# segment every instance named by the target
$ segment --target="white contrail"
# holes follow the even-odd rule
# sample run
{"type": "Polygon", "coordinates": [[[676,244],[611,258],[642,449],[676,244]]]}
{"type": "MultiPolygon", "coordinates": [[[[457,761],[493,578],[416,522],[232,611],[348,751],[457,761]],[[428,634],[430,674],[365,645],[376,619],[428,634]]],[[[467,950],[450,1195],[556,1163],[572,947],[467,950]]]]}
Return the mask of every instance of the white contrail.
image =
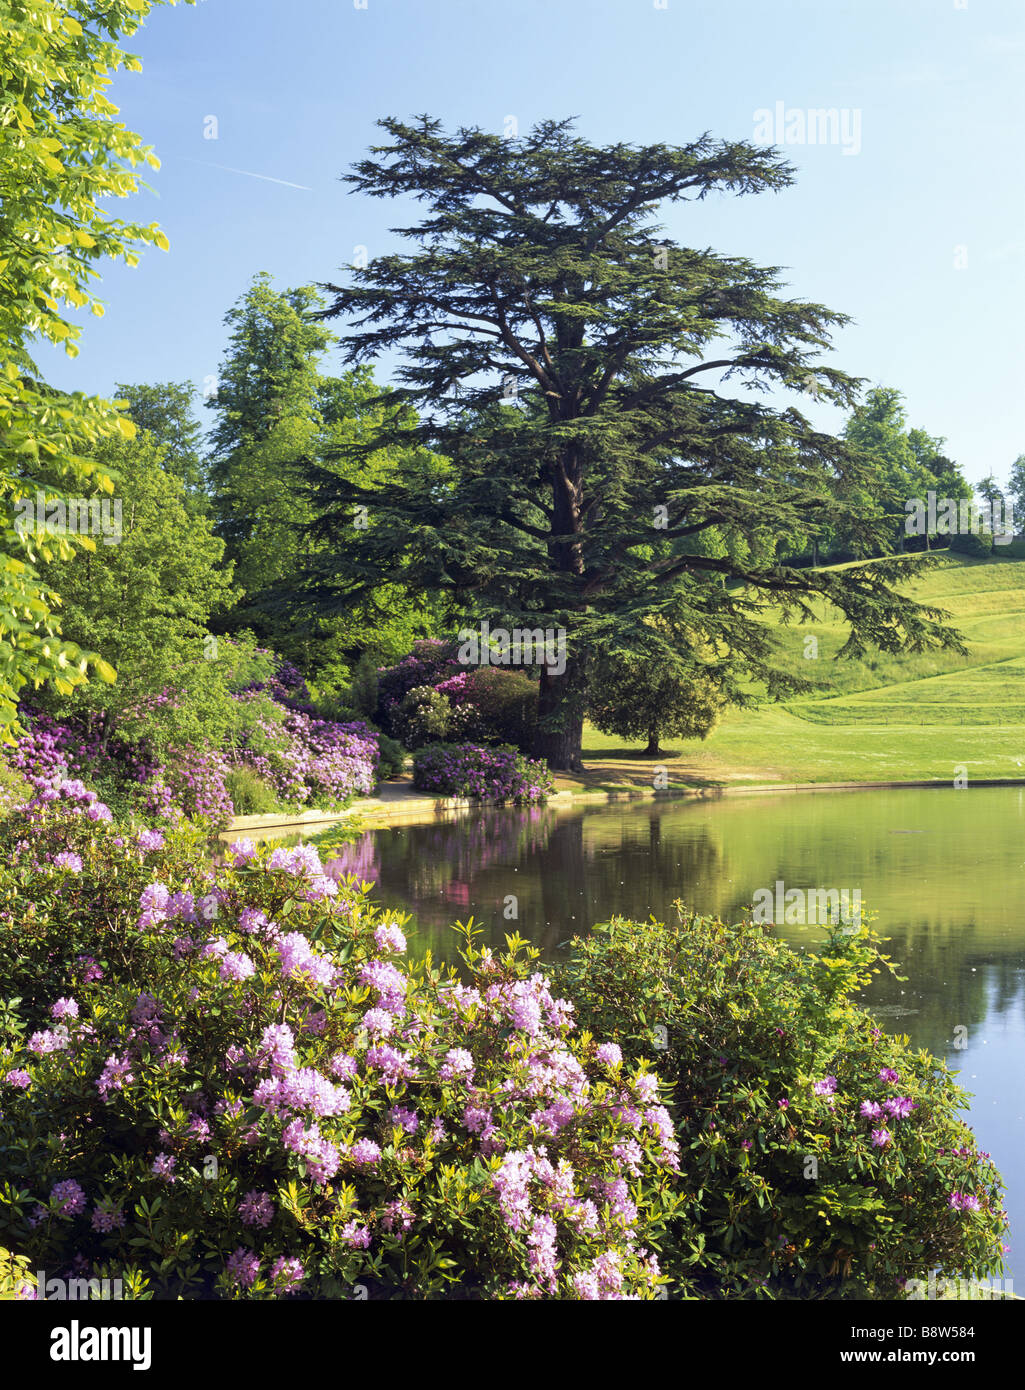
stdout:
{"type": "Polygon", "coordinates": [[[207,161],[202,161],[185,156],[191,162],[199,163],[204,166],[235,173],[289,187],[306,191],[313,191],[311,187],[275,178],[257,173],[215,163],[207,161]]]}

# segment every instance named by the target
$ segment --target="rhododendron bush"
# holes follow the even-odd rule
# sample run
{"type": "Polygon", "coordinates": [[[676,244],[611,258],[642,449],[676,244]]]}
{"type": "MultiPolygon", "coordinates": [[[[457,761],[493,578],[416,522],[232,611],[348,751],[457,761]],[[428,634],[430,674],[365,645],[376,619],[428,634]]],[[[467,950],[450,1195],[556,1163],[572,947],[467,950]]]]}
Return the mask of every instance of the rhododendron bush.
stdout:
{"type": "Polygon", "coordinates": [[[459,643],[427,638],[414,644],[412,652],[396,665],[377,671],[377,720],[411,750],[435,738],[454,742],[464,739],[487,743],[512,744],[523,752],[530,750],[536,725],[538,684],[523,672],[494,667],[465,666],[458,659],[459,643]]]}
{"type": "Polygon", "coordinates": [[[407,693],[415,687],[426,686],[432,687],[444,680],[466,670],[457,660],[458,643],[441,639],[421,639],[414,643],[412,650],[407,656],[393,666],[380,668],[377,673],[377,718],[388,731],[394,733],[390,717],[407,693]]]}
{"type": "Polygon", "coordinates": [[[896,1298],[932,1272],[976,1278],[999,1272],[1005,1223],[1000,1176],[961,1118],[965,1099],[941,1061],[878,1028],[854,998],[887,962],[870,927],[833,932],[821,953],[796,952],[751,921],[732,926],[681,911],[678,925],[614,921],[577,940],[550,978],[536,969],[536,953],[515,936],[495,955],[465,927],[459,972],[408,958],[403,922],[373,906],[367,885],[328,876],[312,846],[261,850],[242,839],[214,866],[194,828],[136,829],[120,826],[82,782],[56,779],[0,825],[0,1152],[0,1248],[57,1278],[121,1279],[127,1297],[329,1297],[551,1299],[692,1298],[896,1298]]]}
{"type": "Polygon", "coordinates": [[[467,930],[461,974],[407,959],[402,923],[376,909],[352,879],[336,884],[309,846],[259,852],[244,839],[231,846],[226,865],[210,866],[189,829],[128,831],[109,823],[85,789],[63,787],[0,825],[0,967],[10,998],[0,1022],[0,1245],[52,1276],[121,1278],[126,1297],[352,1297],[360,1284],[374,1297],[653,1298],[659,1293],[658,1235],[679,1204],[673,1183],[679,1152],[657,1078],[644,1063],[624,1064],[618,1047],[575,1029],[572,1005],[556,996],[523,942],[513,938],[502,956],[478,948],[467,930]]]}
{"type": "MultiPolygon", "coordinates": [[[[248,734],[232,760],[252,768],[273,787],[283,802],[305,805],[329,806],[343,802],[356,792],[368,794],[374,790],[378,757],[377,733],[361,721],[342,723],[318,718],[302,710],[289,710],[280,723],[258,713],[253,722],[263,737],[259,742],[253,734],[248,734]]],[[[257,700],[259,696],[248,694],[239,699],[257,700]]]]}
{"type": "MultiPolygon", "coordinates": [[[[5,755],[8,766],[35,787],[58,778],[87,781],[124,814],[138,814],[152,821],[173,821],[182,815],[224,826],[236,812],[226,784],[232,768],[245,767],[260,776],[282,808],[343,806],[356,794],[374,791],[379,755],[377,732],[363,722],[342,723],[318,718],[307,703],[308,693],[295,669],[284,664],[269,680],[255,682],[227,697],[232,723],[218,730],[225,744],[176,742],[161,725],[142,721],[137,728],[161,729],[155,741],[145,735],[108,737],[101,718],[93,714],[55,716],[41,710],[23,710],[24,735],[5,755]]],[[[152,699],[143,713],[151,715],[176,706],[180,696],[168,691],[152,699]]],[[[125,720],[125,730],[136,727],[125,720]]]]}
{"type": "Polygon", "coordinates": [[[415,751],[413,762],[413,783],[416,788],[486,802],[524,804],[543,802],[554,788],[554,777],[543,761],[528,759],[511,747],[484,748],[474,744],[431,744],[415,751]]]}
{"type": "Polygon", "coordinates": [[[681,1150],[680,1186],[688,1196],[662,1247],[668,1271],[684,1271],[694,1294],[706,1298],[900,1298],[912,1280],[926,1281],[932,1272],[983,1279],[1000,1272],[1006,1223],[1000,1175],[962,1118],[967,1099],[941,1060],[880,1029],[855,997],[877,972],[892,968],[870,923],[830,931],[822,953],[796,952],[760,924],[703,918],[681,908],[678,924],[613,922],[576,941],[557,982],[575,1001],[580,1023],[619,1041],[625,1057],[656,1056],[662,1077],[671,1084],[681,1150]]]}

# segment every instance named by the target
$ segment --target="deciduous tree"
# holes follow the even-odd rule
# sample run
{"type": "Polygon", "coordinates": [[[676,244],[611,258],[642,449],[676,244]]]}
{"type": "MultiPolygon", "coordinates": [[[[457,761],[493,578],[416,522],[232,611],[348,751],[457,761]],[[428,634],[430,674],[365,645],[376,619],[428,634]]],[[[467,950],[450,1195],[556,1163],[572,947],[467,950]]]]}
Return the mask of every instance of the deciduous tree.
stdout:
{"type": "Polygon", "coordinates": [[[10,509],[45,486],[51,499],[113,491],[111,475],[95,461],[97,444],[134,429],[109,400],[55,392],[42,381],[29,349],[33,339],[59,344],[76,356],[82,327],[70,317],[72,311],[104,312],[93,290],[102,261],[112,257],[136,264],[139,243],[168,246],[158,226],[122,221],[105,204],[105,199],[126,197],[138,189],[137,165],[159,163],[148,147],[117,118],[118,111],[105,92],[118,69],[139,70],[140,62],[120,49],[119,37],[133,34],[151,9],[151,0],[0,0],[0,365],[0,730],[14,723],[16,702],[25,685],[49,680],[65,692],[86,680],[90,666],[104,678],[110,671],[100,659],[59,637],[59,596],[41,579],[36,563],[49,555],[72,556],[76,539],[54,535],[41,543],[34,529],[16,529],[10,509]]]}

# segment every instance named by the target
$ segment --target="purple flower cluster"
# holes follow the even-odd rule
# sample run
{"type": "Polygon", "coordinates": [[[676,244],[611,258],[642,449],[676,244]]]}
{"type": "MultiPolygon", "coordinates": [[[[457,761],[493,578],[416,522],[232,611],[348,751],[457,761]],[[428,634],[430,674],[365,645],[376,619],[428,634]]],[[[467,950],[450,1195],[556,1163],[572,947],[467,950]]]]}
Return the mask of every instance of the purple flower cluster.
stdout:
{"type": "MultiPolygon", "coordinates": [[[[886,1121],[891,1123],[896,1120],[909,1118],[918,1105],[908,1097],[894,1096],[878,1102],[871,1099],[865,1099],[860,1103],[859,1112],[861,1117],[873,1122],[886,1121]]],[[[873,1146],[882,1149],[887,1148],[893,1141],[891,1130],[878,1123],[870,1132],[870,1138],[873,1146]]],[[[833,1095],[837,1087],[836,1077],[828,1076],[823,1081],[815,1083],[813,1088],[816,1094],[833,1095]]],[[[878,1079],[890,1085],[897,1085],[901,1081],[898,1072],[891,1068],[881,1068],[878,1079]]]]}
{"type": "Polygon", "coordinates": [[[242,1221],[246,1224],[258,1227],[268,1227],[273,1219],[275,1207],[268,1193],[257,1191],[249,1191],[239,1204],[239,1213],[242,1221]]]}
{"type": "Polygon", "coordinates": [[[980,1209],[980,1202],[977,1196],[954,1190],[949,1197],[948,1205],[952,1210],[961,1211],[971,1210],[976,1211],[980,1209]]]}
{"type": "Polygon", "coordinates": [[[486,747],[474,744],[447,745],[434,744],[415,751],[413,765],[414,786],[423,790],[488,802],[521,804],[542,803],[555,786],[552,774],[543,762],[526,758],[511,749],[486,747]]]}
{"type": "Polygon", "coordinates": [[[123,1210],[119,1204],[108,1198],[101,1198],[94,1205],[91,1221],[92,1228],[97,1232],[106,1234],[121,1229],[125,1226],[125,1218],[123,1210]]]}
{"type": "Polygon", "coordinates": [[[50,1201],[62,1215],[73,1216],[80,1214],[85,1210],[86,1202],[85,1192],[76,1180],[70,1179],[55,1184],[50,1193],[50,1201]]]}
{"type": "MultiPolygon", "coordinates": [[[[254,732],[248,735],[233,759],[250,768],[271,785],[282,801],[302,805],[328,805],[343,802],[356,793],[370,794],[375,787],[379,752],[376,732],[363,722],[343,723],[316,717],[312,712],[280,707],[276,715],[254,714],[254,732]]],[[[235,697],[242,702],[267,702],[268,692],[247,691],[235,697]]]]}
{"type": "MultiPolygon", "coordinates": [[[[25,706],[19,714],[28,731],[6,755],[8,762],[35,790],[34,802],[54,800],[63,781],[84,778],[117,787],[148,817],[175,823],[184,815],[226,825],[235,812],[225,781],[234,766],[247,766],[266,780],[285,804],[334,804],[374,789],[379,757],[377,733],[363,722],[342,723],[318,718],[304,702],[309,695],[298,673],[285,663],[270,682],[254,685],[232,696],[251,713],[250,729],[228,756],[211,747],[177,747],[161,761],[150,750],[145,736],[136,742],[106,736],[96,715],[77,715],[59,719],[25,706]]],[[[180,696],[167,688],[126,711],[141,728],[156,706],[175,706],[180,696]]],[[[163,847],[160,831],[143,831],[136,840],[144,854],[163,847]]],[[[77,856],[56,856],[55,866],[80,873],[77,856]]],[[[84,812],[91,819],[111,819],[106,807],[90,805],[84,812]]]]}

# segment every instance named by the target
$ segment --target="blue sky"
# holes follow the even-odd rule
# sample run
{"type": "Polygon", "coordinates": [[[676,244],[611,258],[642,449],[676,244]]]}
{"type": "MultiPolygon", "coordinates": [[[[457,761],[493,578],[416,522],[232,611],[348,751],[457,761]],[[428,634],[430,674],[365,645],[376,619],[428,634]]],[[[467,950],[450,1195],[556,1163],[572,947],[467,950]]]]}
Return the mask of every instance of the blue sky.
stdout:
{"type": "MultiPolygon", "coordinates": [[[[222,317],[257,271],[269,270],[279,288],[340,277],[359,244],[372,256],[396,246],[388,231],[410,212],[352,194],[338,178],[378,137],[376,118],[430,112],[450,126],[477,125],[500,132],[513,116],[522,132],[539,118],[576,116],[580,134],[593,142],[688,142],[704,131],[728,138],[755,138],[757,110],[832,108],[847,113],[847,144],[785,144],[798,173],[795,185],[780,194],[718,198],[668,209],[663,220],[671,239],[784,267],[790,294],[820,302],[855,318],[836,338],[835,366],[905,393],[910,422],[943,437],[970,480],[1005,474],[1025,443],[1020,413],[1022,272],[1025,261],[1025,159],[1020,101],[1025,67],[1025,10],[1019,0],[664,0],[560,0],[367,0],[363,10],[350,0],[199,0],[195,7],[159,8],[126,47],[143,58],[143,73],[121,75],[111,93],[128,125],[153,145],[163,164],[147,191],[111,209],[164,227],[171,252],[147,251],[136,270],[110,264],[103,273],[106,318],[85,323],[79,359],[42,351],[38,359],[50,381],[61,387],[110,394],[116,381],[204,380],[215,376],[226,338],[222,317]]],[[[841,426],[839,413],[814,403],[808,413],[826,428],[841,426]]]]}

